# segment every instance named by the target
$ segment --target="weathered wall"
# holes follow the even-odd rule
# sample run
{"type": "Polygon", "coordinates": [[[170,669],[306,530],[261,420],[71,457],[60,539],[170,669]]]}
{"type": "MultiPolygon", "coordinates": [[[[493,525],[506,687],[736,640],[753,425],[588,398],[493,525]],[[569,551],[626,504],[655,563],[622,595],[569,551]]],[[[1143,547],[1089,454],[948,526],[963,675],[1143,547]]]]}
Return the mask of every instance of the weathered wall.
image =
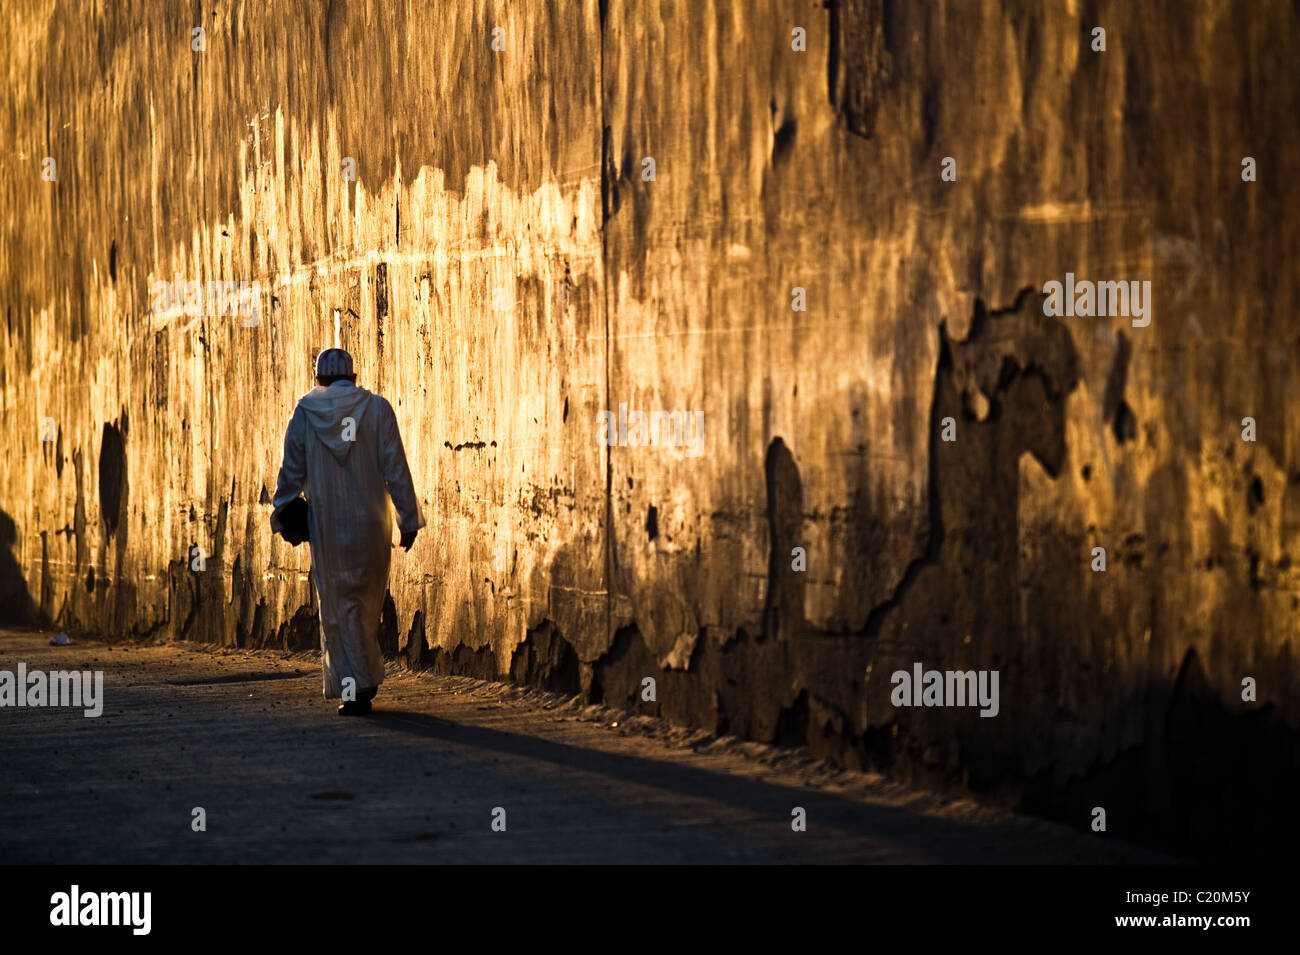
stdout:
{"type": "Polygon", "coordinates": [[[260,4],[50,4],[6,4],[2,240],[0,594],[9,615],[40,614],[73,629],[262,646],[315,644],[308,554],[269,537],[267,520],[284,425],[338,319],[362,382],[393,400],[430,524],[409,556],[397,551],[382,639],[414,664],[535,682],[690,724],[811,747],[843,762],[964,787],[1086,827],[1091,806],[1106,806],[1112,832],[1225,851],[1272,839],[1298,766],[1295,634],[1300,584],[1300,397],[1295,394],[1300,13],[1290,2],[1020,0],[780,2],[328,3],[267,15],[260,4]],[[1002,711],[893,708],[889,675],[918,661],[939,669],[999,669],[1002,711]],[[1039,289],[1065,276],[1153,282],[1153,320],[1044,317],[1039,289]],[[171,278],[262,282],[262,322],[151,314],[150,283],[171,278]],[[703,449],[601,446],[599,413],[630,409],[703,411],[703,449]],[[1091,572],[1092,547],[1107,547],[1107,573],[1091,572]],[[1258,679],[1258,701],[1241,702],[1242,677],[1258,679]],[[640,700],[642,677],[657,677],[657,702],[640,700]],[[1242,182],[1241,157],[1257,159],[1258,182],[1242,182]],[[1240,439],[1244,415],[1258,419],[1258,442],[1240,439]],[[1107,29],[1106,52],[1090,49],[1092,27],[1107,29]],[[206,28],[206,51],[191,51],[192,26],[206,28]],[[807,549],[807,572],[791,570],[793,547],[807,549]],[[957,420],[957,441],[938,438],[945,416],[957,420]],[[791,50],[791,28],[806,29],[807,51],[791,50]],[[207,552],[206,571],[189,569],[194,545],[207,552]]]}

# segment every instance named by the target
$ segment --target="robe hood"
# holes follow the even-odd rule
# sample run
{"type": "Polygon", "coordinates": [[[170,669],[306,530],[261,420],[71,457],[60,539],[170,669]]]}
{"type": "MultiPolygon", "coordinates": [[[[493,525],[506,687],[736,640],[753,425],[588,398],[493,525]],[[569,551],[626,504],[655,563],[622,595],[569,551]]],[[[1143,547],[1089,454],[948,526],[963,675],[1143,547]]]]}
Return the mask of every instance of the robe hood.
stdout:
{"type": "Polygon", "coordinates": [[[371,394],[368,390],[354,385],[336,383],[329,386],[318,386],[301,398],[299,404],[312,431],[340,463],[345,463],[355,442],[344,437],[344,418],[352,417],[356,430],[366,426],[365,418],[371,394]]]}

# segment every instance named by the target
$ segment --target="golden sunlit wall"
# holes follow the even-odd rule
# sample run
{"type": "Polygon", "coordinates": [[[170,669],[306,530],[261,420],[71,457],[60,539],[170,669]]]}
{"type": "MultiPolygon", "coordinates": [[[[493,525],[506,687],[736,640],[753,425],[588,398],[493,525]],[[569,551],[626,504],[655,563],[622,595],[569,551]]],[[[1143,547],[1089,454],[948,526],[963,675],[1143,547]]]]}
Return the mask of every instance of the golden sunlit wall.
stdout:
{"type": "Polygon", "coordinates": [[[812,746],[818,754],[1072,818],[1104,796],[1129,807],[1111,827],[1195,829],[1205,793],[1197,753],[1220,746],[1258,790],[1295,777],[1300,476],[1296,338],[1300,84],[1285,80],[1300,54],[1298,11],[1290,2],[1011,0],[783,2],[349,3],[271,5],[246,2],[57,4],[15,0],[0,15],[5,161],[0,167],[0,426],[0,590],[6,614],[111,636],[309,648],[318,644],[308,552],[271,537],[268,519],[284,428],[320,348],[339,343],[355,355],[360,382],[392,400],[429,525],[409,555],[396,550],[381,641],[413,666],[526,681],[717,732],[812,746]],[[970,708],[895,705],[891,674],[923,668],[998,671],[1001,701],[993,719],[970,708]],[[245,288],[243,315],[185,306],[193,282],[245,288]],[[1136,283],[1122,309],[1077,308],[1080,283],[1136,283]]]}

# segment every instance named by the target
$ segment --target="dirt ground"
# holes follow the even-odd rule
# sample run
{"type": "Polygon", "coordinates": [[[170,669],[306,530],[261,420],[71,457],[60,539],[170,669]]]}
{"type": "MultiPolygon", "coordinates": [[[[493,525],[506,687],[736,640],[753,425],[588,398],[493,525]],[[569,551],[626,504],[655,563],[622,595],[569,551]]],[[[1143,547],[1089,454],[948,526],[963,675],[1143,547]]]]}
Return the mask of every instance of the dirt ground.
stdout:
{"type": "Polygon", "coordinates": [[[412,672],[392,663],[370,718],[341,718],[323,698],[317,655],[219,649],[198,645],[132,646],[90,641],[52,647],[49,633],[0,631],[0,670],[100,670],[104,673],[103,716],[87,719],[78,708],[0,708],[0,857],[11,863],[1153,863],[1174,860],[1112,839],[902,787],[883,777],[840,770],[795,751],[678,729],[527,688],[412,672]],[[806,811],[806,832],[791,829],[796,806],[806,811]],[[191,828],[198,807],[205,810],[206,831],[191,828]]]}

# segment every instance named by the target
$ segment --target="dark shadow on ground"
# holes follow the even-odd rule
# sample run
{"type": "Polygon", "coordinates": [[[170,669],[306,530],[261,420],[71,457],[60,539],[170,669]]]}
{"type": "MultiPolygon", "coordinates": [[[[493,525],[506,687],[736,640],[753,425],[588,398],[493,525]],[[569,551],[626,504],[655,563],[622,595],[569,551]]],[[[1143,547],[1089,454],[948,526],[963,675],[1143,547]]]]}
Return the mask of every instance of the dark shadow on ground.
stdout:
{"type": "MultiPolygon", "coordinates": [[[[931,844],[949,847],[965,842],[988,843],[986,862],[998,862],[998,830],[964,824],[883,805],[868,805],[827,792],[752,780],[657,760],[583,748],[522,735],[455,723],[422,713],[377,708],[368,720],[388,730],[513,757],[544,762],[570,770],[601,775],[625,783],[653,787],[688,798],[705,799],[764,816],[772,816],[775,810],[787,815],[794,806],[802,806],[819,827],[834,828],[859,837],[880,840],[882,847],[898,844],[915,846],[917,832],[923,830],[931,844]]],[[[1134,862],[1155,863],[1178,861],[1133,847],[1134,862]]],[[[1074,860],[1057,857],[1046,844],[1039,863],[1066,863],[1074,860]]]]}
{"type": "Polygon", "coordinates": [[[267,672],[263,673],[252,673],[232,674],[189,680],[165,680],[166,684],[176,686],[200,686],[205,685],[228,684],[286,679],[300,679],[305,675],[300,672],[287,673],[277,672],[267,672]]]}

